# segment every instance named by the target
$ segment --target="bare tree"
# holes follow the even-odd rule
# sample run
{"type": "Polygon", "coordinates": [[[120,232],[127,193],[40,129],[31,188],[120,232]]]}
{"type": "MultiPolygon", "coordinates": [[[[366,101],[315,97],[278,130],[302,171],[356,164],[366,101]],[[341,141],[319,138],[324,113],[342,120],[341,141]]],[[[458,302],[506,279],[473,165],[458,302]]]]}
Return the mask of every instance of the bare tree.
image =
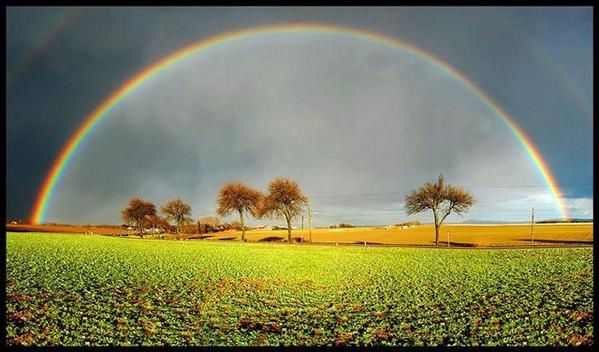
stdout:
{"type": "Polygon", "coordinates": [[[277,218],[283,218],[287,221],[288,240],[291,244],[291,223],[292,219],[302,214],[308,203],[308,198],[302,194],[298,184],[294,181],[284,178],[277,178],[270,183],[269,187],[269,191],[264,200],[260,209],[260,217],[277,218]]]}
{"type": "Polygon", "coordinates": [[[125,222],[138,228],[140,236],[143,237],[143,231],[149,216],[150,217],[156,215],[156,208],[154,204],[137,198],[134,198],[129,201],[128,207],[122,210],[122,218],[125,222]]]}
{"type": "Polygon", "coordinates": [[[205,233],[215,231],[221,223],[219,218],[215,216],[209,216],[201,218],[198,221],[198,225],[199,233],[205,233]]]}
{"type": "Polygon", "coordinates": [[[443,176],[439,175],[437,183],[431,182],[426,182],[423,186],[407,195],[405,199],[405,208],[408,215],[413,215],[430,209],[433,213],[435,228],[435,242],[438,247],[439,244],[439,229],[443,222],[449,214],[453,212],[460,215],[466,213],[474,203],[472,195],[463,188],[450,185],[445,185],[443,176]]]}
{"type": "Polygon", "coordinates": [[[152,229],[156,230],[156,229],[160,230],[160,234],[161,233],[159,237],[162,238],[162,232],[169,230],[171,226],[170,225],[167,220],[162,217],[158,215],[149,215],[151,216],[146,216],[147,225],[152,227],[152,229]]]}
{"type": "Polygon", "coordinates": [[[217,202],[216,212],[218,216],[223,217],[227,216],[235,211],[239,214],[242,233],[242,241],[246,242],[245,234],[244,213],[248,213],[253,216],[257,216],[260,203],[263,197],[262,193],[242,183],[234,182],[228,182],[221,188],[217,202]]]}
{"type": "Polygon", "coordinates": [[[200,223],[203,224],[209,225],[210,227],[215,228],[220,225],[220,220],[218,217],[212,216],[207,216],[209,217],[204,217],[200,219],[199,220],[200,223]]]}
{"type": "Polygon", "coordinates": [[[176,226],[176,231],[178,235],[182,226],[190,221],[191,207],[180,199],[176,199],[168,202],[160,208],[163,214],[164,214],[167,220],[175,222],[176,226]]]}

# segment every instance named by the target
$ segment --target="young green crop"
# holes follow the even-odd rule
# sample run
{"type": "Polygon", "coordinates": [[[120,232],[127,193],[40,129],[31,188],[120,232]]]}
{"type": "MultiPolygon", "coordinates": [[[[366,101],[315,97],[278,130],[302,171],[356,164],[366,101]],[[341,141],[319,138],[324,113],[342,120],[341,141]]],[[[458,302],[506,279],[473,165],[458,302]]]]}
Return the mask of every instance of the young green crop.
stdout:
{"type": "Polygon", "coordinates": [[[342,247],[146,240],[77,235],[7,233],[7,343],[13,345],[431,345],[566,345],[591,344],[593,339],[592,249],[468,250],[342,247]]]}

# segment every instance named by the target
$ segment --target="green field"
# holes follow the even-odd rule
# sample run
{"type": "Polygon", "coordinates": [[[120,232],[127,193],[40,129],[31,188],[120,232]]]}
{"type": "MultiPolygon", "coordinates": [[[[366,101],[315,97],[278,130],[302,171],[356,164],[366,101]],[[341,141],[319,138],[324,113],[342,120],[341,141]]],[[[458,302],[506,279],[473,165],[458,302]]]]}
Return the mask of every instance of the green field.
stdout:
{"type": "Polygon", "coordinates": [[[347,247],[228,243],[213,241],[160,241],[65,234],[7,233],[7,313],[7,343],[13,345],[391,345],[573,345],[593,343],[592,248],[491,250],[347,247]]]}

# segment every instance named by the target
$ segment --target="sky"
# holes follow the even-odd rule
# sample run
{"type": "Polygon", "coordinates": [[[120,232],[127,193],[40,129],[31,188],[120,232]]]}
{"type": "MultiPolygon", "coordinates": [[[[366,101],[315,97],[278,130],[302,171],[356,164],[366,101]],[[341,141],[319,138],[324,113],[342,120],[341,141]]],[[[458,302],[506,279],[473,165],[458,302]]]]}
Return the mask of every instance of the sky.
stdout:
{"type": "MultiPolygon", "coordinates": [[[[45,222],[88,224],[121,224],[120,211],[135,196],[159,205],[178,197],[191,205],[193,219],[214,215],[218,190],[227,181],[239,181],[265,192],[272,178],[285,177],[295,180],[310,199],[315,227],[341,223],[364,225],[392,224],[412,220],[431,222],[429,213],[408,216],[402,207],[405,194],[443,173],[448,183],[467,188],[477,201],[465,216],[451,215],[446,221],[527,221],[534,206],[536,220],[562,217],[542,174],[512,132],[484,101],[455,77],[418,55],[379,43],[331,33],[272,33],[227,43],[194,54],[147,80],[107,113],[76,154],[49,201],[45,222]]],[[[6,12],[6,207],[8,220],[29,218],[36,198],[58,154],[86,117],[115,90],[149,65],[201,39],[254,26],[306,22],[363,29],[399,40],[430,53],[465,76],[511,117],[538,150],[558,184],[562,201],[572,218],[593,218],[592,89],[592,7],[363,8],[339,7],[241,7],[113,8],[7,7],[6,12]]],[[[283,224],[283,220],[251,220],[250,224],[283,224]]]]}

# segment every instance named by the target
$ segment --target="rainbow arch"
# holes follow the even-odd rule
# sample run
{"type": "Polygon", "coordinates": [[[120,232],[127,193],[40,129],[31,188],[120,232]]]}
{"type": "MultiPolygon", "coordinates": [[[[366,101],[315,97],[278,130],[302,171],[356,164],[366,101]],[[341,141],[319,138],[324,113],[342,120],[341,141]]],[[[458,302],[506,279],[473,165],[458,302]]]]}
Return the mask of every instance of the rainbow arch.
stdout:
{"type": "Polygon", "coordinates": [[[44,52],[53,41],[55,41],[56,37],[74,22],[78,19],[81,14],[81,9],[68,8],[64,12],[36,43],[32,48],[28,50],[18,62],[14,66],[11,70],[7,71],[6,80],[6,84],[7,90],[15,81],[40,54],[44,52]]]}
{"type": "Polygon", "coordinates": [[[185,47],[146,67],[128,80],[109,96],[90,113],[62,149],[46,177],[36,199],[31,215],[31,221],[35,223],[42,223],[45,219],[49,203],[58,184],[79,149],[79,147],[94,128],[108,113],[115,106],[146,81],[160,72],[195,53],[207,50],[220,44],[243,40],[252,37],[277,33],[317,33],[342,35],[373,42],[399,49],[416,56],[439,68],[458,81],[492,109],[494,114],[508,127],[519,142],[525,149],[529,157],[539,171],[546,183],[563,217],[568,218],[566,209],[561,199],[561,192],[548,166],[532,142],[517,125],[513,119],[488,96],[470,80],[457,70],[432,54],[403,41],[382,34],[367,30],[343,26],[317,23],[287,23],[281,24],[252,27],[225,33],[200,40],[185,47]]]}

